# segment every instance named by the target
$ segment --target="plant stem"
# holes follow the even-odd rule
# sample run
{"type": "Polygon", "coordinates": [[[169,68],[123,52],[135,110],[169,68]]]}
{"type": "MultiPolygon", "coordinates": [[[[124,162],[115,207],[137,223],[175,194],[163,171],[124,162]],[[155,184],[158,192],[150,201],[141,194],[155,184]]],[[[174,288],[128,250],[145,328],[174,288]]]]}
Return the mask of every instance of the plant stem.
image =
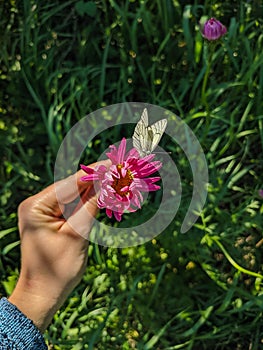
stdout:
{"type": "Polygon", "coordinates": [[[211,59],[209,59],[208,63],[207,61],[207,66],[203,81],[201,93],[201,97],[202,105],[204,106],[208,116],[209,116],[209,105],[207,101],[206,90],[207,86],[208,78],[210,74],[211,66],[211,59]]]}
{"type": "Polygon", "coordinates": [[[208,79],[210,75],[212,64],[212,58],[214,51],[215,45],[212,43],[205,43],[204,52],[204,53],[206,68],[205,74],[203,80],[201,91],[201,102],[205,109],[206,113],[206,118],[204,135],[203,139],[206,139],[208,133],[210,128],[211,119],[210,114],[210,107],[207,101],[207,87],[208,79]],[[209,49],[209,53],[208,55],[208,51],[209,49]]]}
{"type": "Polygon", "coordinates": [[[212,239],[218,246],[224,254],[227,259],[233,267],[234,267],[239,271],[246,274],[262,279],[263,279],[263,275],[260,274],[246,269],[241,266],[237,263],[236,262],[230,255],[219,240],[215,237],[211,237],[212,239]]]}

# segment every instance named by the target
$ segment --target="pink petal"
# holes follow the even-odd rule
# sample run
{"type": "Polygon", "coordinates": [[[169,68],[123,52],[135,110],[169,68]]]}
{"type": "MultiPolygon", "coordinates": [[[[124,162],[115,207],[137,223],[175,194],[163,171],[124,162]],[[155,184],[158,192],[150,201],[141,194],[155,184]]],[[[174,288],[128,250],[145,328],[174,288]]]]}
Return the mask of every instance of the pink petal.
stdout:
{"type": "Polygon", "coordinates": [[[88,174],[93,174],[94,173],[94,169],[92,168],[90,168],[82,164],[80,164],[81,169],[83,170],[88,174]]]}
{"type": "Polygon", "coordinates": [[[112,218],[112,210],[107,208],[106,209],[106,215],[110,218],[112,218]]]}
{"type": "Polygon", "coordinates": [[[125,170],[124,166],[122,169],[121,167],[121,176],[124,177],[126,176],[127,170],[126,168],[125,170]]]}
{"type": "Polygon", "coordinates": [[[139,153],[135,148],[132,148],[127,154],[126,158],[127,160],[131,158],[139,159],[140,158],[139,153]]]}
{"type": "Polygon", "coordinates": [[[95,170],[96,172],[103,173],[103,174],[107,172],[108,170],[106,166],[105,165],[101,165],[95,168],[95,170]]]}
{"type": "Polygon", "coordinates": [[[160,177],[150,177],[152,178],[147,178],[143,179],[145,182],[149,184],[154,183],[160,180],[162,178],[160,177]]]}
{"type": "Polygon", "coordinates": [[[118,153],[118,164],[122,164],[124,160],[124,156],[126,151],[126,140],[127,139],[123,138],[119,146],[118,153]]]}
{"type": "Polygon", "coordinates": [[[107,157],[111,160],[113,164],[118,164],[118,153],[117,148],[113,145],[110,146],[111,151],[107,153],[106,152],[107,157]]]}
{"type": "Polygon", "coordinates": [[[126,209],[130,212],[135,212],[139,209],[138,208],[136,209],[130,207],[131,208],[126,209]]]}
{"type": "Polygon", "coordinates": [[[84,182],[93,181],[99,180],[98,174],[93,174],[89,175],[86,175],[80,178],[80,180],[84,182]]]}
{"type": "Polygon", "coordinates": [[[117,221],[120,222],[122,218],[122,214],[124,213],[120,213],[116,211],[114,211],[114,215],[117,221]]]}
{"type": "Polygon", "coordinates": [[[139,208],[141,208],[141,204],[142,200],[141,202],[139,196],[137,196],[140,195],[141,195],[139,191],[138,193],[138,195],[137,195],[134,195],[132,202],[132,204],[139,208]]]}
{"type": "Polygon", "coordinates": [[[160,189],[161,187],[159,185],[151,184],[150,186],[149,184],[148,190],[151,191],[156,191],[160,189]]]}
{"type": "Polygon", "coordinates": [[[153,183],[161,179],[157,177],[154,178],[136,179],[135,178],[134,182],[136,185],[136,189],[140,191],[145,192],[154,191],[160,188],[161,187],[153,184],[153,183]]]}

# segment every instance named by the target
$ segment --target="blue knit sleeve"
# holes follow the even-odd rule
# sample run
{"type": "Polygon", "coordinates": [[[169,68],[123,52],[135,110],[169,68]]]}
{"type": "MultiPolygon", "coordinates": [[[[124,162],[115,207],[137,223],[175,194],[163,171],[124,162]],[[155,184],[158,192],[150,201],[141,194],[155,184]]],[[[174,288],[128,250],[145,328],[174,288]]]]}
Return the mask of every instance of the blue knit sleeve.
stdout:
{"type": "Polygon", "coordinates": [[[47,350],[47,347],[45,343],[42,335],[33,322],[26,317],[23,313],[19,311],[17,307],[11,303],[5,298],[0,299],[0,349],[11,350],[47,350]]]}

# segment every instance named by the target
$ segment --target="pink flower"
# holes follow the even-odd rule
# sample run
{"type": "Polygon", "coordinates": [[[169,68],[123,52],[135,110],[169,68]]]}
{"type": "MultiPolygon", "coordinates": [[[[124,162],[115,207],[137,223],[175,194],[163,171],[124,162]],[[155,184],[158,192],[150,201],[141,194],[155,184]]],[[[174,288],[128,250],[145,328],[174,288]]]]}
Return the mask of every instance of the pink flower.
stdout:
{"type": "Polygon", "coordinates": [[[80,179],[83,181],[99,181],[100,187],[100,193],[97,202],[99,208],[106,208],[106,215],[111,218],[113,213],[117,221],[120,221],[125,210],[133,212],[140,208],[143,198],[141,192],[157,191],[161,187],[155,184],[161,177],[147,177],[161,168],[162,164],[160,161],[152,161],[155,155],[151,154],[141,158],[138,152],[135,148],[131,149],[126,155],[126,139],[123,138],[118,148],[113,145],[110,146],[111,151],[106,153],[112,164],[109,169],[102,165],[97,167],[97,169],[92,169],[82,164],[81,167],[87,174],[80,179]]]}
{"type": "Polygon", "coordinates": [[[201,31],[203,37],[209,41],[213,41],[217,40],[226,34],[227,30],[225,26],[219,21],[214,18],[210,18],[212,19],[207,20],[204,25],[201,31]]]}

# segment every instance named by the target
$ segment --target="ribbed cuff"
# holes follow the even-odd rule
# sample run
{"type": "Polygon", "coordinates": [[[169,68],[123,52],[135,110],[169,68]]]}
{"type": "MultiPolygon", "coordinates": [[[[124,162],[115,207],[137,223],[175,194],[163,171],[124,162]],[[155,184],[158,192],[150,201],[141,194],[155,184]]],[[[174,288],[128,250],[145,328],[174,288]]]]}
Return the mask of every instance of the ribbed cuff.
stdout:
{"type": "Polygon", "coordinates": [[[44,340],[43,336],[31,320],[26,317],[16,306],[9,302],[5,297],[0,300],[0,349],[29,350],[48,350],[44,340]]]}

